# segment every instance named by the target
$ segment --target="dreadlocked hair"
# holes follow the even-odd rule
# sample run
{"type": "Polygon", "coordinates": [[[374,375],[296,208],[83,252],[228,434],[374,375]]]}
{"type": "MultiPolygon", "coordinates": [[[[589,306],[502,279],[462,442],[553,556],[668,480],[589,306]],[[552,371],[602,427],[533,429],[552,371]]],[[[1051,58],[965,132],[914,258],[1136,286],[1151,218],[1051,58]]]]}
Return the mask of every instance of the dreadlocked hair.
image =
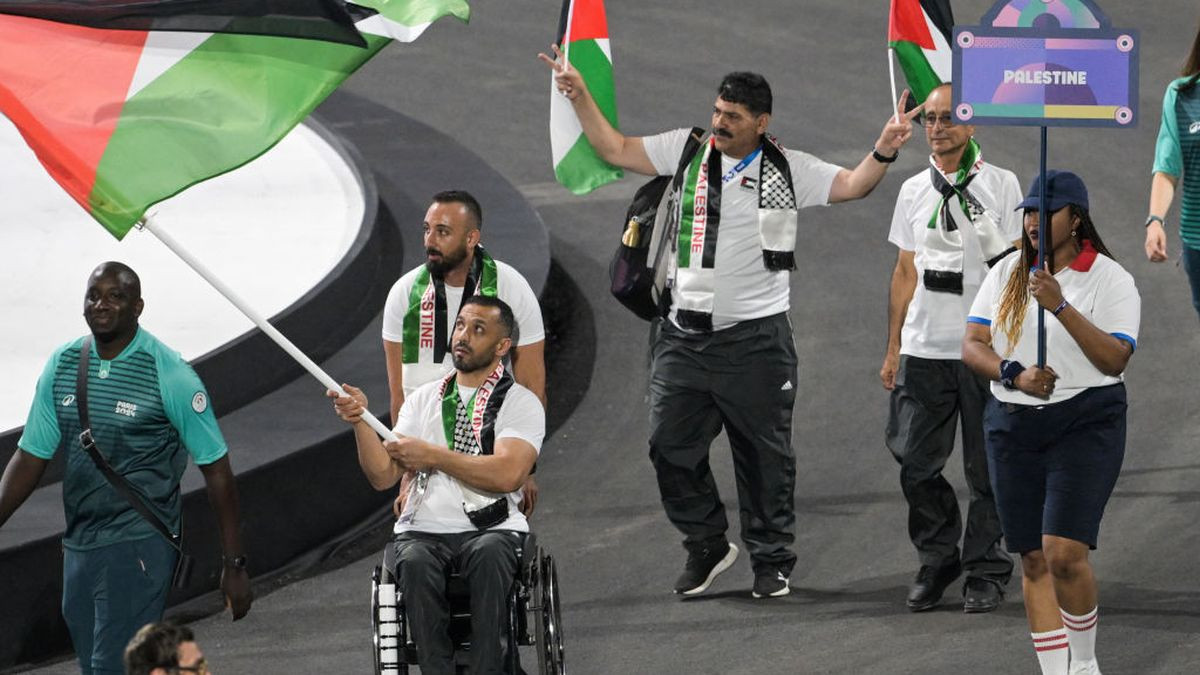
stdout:
{"type": "MultiPolygon", "coordinates": [[[[1005,356],[1011,355],[1021,337],[1023,330],[1023,322],[1030,297],[1028,290],[1030,272],[1037,264],[1037,247],[1033,245],[1026,231],[1022,228],[1020,252],[1021,260],[1013,269],[1002,291],[995,324],[1006,334],[1008,346],[1005,356]]],[[[1069,213],[1073,220],[1079,221],[1075,229],[1077,242],[1088,241],[1098,253],[1113,258],[1097,231],[1087,209],[1075,204],[1069,204],[1069,213]]]]}

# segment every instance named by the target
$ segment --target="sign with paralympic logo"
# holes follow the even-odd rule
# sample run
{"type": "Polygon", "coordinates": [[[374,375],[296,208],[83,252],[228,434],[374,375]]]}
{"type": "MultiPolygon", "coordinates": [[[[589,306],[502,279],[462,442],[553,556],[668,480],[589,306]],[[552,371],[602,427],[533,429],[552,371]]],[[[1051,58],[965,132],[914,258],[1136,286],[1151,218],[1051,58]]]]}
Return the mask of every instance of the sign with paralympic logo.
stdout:
{"type": "Polygon", "coordinates": [[[1135,30],[1114,29],[1106,16],[1089,0],[1001,0],[981,19],[984,25],[956,27],[953,34],[953,91],[954,113],[959,122],[979,125],[1086,126],[1132,127],[1136,124],[1138,93],[1138,36],[1135,30]]]}

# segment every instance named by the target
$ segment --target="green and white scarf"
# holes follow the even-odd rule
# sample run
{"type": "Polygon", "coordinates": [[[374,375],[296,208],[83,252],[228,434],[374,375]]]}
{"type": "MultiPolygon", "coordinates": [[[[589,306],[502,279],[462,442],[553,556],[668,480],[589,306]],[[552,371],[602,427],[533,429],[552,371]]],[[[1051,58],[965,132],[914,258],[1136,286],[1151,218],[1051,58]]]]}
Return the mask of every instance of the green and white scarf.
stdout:
{"type": "MultiPolygon", "coordinates": [[[[461,399],[457,383],[457,370],[444,377],[439,388],[440,413],[445,441],[451,451],[472,455],[493,455],[495,427],[499,412],[515,381],[510,371],[501,360],[467,402],[461,399]]],[[[410,483],[404,511],[399,521],[404,524],[411,524],[424,498],[430,475],[430,471],[420,471],[410,483]]],[[[482,507],[497,499],[500,495],[475,489],[454,478],[460,490],[463,501],[476,508],[482,507]]]]}
{"type": "MultiPolygon", "coordinates": [[[[672,303],[676,309],[676,322],[684,329],[711,332],[714,296],[715,262],[720,222],[720,209],[723,184],[721,153],[716,150],[710,137],[704,148],[693,157],[677,194],[678,207],[673,212],[678,222],[672,289],[672,303]]],[[[789,164],[775,138],[764,135],[761,140],[762,157],[757,178],[759,231],[765,269],[773,271],[795,270],[794,250],[798,220],[794,187],[789,164]]]]}
{"type": "Polygon", "coordinates": [[[1011,244],[1000,233],[996,218],[971,191],[970,186],[984,166],[981,149],[973,138],[968,141],[952,183],[945,176],[931,154],[929,175],[933,186],[940,196],[928,223],[920,263],[925,272],[924,282],[927,290],[963,294],[963,282],[973,289],[982,282],[984,265],[964,266],[963,228],[968,228],[976,236],[986,267],[990,267],[1012,250],[1011,244]],[[964,279],[964,272],[969,272],[970,279],[964,279]]]}
{"type": "MultiPolygon", "coordinates": [[[[424,265],[418,273],[408,297],[408,307],[403,320],[403,363],[442,363],[448,352],[451,338],[447,328],[447,305],[444,279],[439,275],[434,275],[424,265]]],[[[463,289],[462,304],[474,294],[492,297],[497,295],[497,267],[495,262],[481,246],[475,246],[472,264],[463,289]]]]}

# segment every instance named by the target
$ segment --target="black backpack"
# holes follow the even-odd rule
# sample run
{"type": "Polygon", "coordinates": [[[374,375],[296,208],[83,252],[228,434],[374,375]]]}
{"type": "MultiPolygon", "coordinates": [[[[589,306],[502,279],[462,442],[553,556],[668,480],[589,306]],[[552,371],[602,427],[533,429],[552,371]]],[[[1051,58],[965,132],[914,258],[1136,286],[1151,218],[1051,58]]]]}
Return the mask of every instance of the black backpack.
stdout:
{"type": "Polygon", "coordinates": [[[663,316],[669,306],[669,290],[665,287],[669,262],[665,256],[673,248],[669,245],[676,232],[666,231],[670,206],[667,199],[671,192],[668,188],[672,183],[681,184],[686,170],[701,144],[704,131],[695,126],[689,137],[674,176],[658,176],[645,183],[636,193],[627,211],[620,242],[613,256],[609,269],[611,294],[625,307],[642,319],[651,320],[663,316]]]}

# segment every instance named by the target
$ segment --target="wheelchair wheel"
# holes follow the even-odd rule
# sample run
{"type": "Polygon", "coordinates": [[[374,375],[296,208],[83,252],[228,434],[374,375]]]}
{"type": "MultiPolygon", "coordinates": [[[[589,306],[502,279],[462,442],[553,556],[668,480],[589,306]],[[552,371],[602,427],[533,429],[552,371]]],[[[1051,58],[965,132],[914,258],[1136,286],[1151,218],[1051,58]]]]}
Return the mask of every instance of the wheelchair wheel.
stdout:
{"type": "Polygon", "coordinates": [[[408,675],[408,666],[400,660],[401,639],[404,631],[401,625],[403,618],[398,612],[396,587],[391,573],[379,566],[375,566],[372,576],[372,627],[374,666],[374,675],[408,675]]]}
{"type": "Polygon", "coordinates": [[[543,675],[565,675],[564,649],[556,567],[552,556],[544,555],[539,547],[533,572],[534,580],[532,601],[536,603],[535,624],[539,665],[539,672],[543,675]]]}

